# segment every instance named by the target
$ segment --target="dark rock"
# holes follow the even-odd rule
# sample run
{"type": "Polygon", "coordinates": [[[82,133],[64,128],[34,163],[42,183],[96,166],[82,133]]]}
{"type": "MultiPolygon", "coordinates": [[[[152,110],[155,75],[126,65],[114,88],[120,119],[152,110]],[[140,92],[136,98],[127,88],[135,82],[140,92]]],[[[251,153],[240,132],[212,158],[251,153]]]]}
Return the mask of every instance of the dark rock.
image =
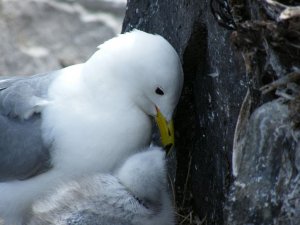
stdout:
{"type": "Polygon", "coordinates": [[[240,224],[298,224],[300,217],[299,205],[300,183],[298,171],[300,167],[300,147],[299,149],[300,132],[294,129],[290,119],[290,112],[287,104],[282,98],[277,100],[264,104],[253,113],[247,125],[247,129],[239,142],[239,149],[241,157],[235,162],[238,168],[236,180],[232,186],[231,194],[228,204],[228,216],[227,224],[235,225],[240,224]]]}
{"type": "MultiPolygon", "coordinates": [[[[248,104],[243,105],[242,110],[245,115],[239,122],[240,128],[236,130],[233,152],[233,167],[236,177],[226,204],[226,224],[234,225],[247,224],[299,224],[300,215],[298,198],[300,193],[299,162],[299,84],[300,73],[299,69],[300,49],[300,36],[295,34],[300,32],[299,20],[300,16],[300,7],[287,6],[275,1],[267,1],[243,1],[247,4],[237,4],[238,1],[232,1],[233,7],[233,15],[238,18],[237,29],[232,35],[232,41],[243,56],[247,70],[247,75],[250,81],[249,88],[248,104]],[[247,19],[241,12],[246,11],[247,19]],[[251,119],[247,117],[252,114],[251,119]]],[[[293,5],[298,1],[289,1],[289,4],[293,5]]]]}
{"type": "Polygon", "coordinates": [[[194,204],[194,214],[198,214],[201,220],[205,220],[207,224],[223,224],[223,206],[225,198],[224,194],[229,186],[231,177],[230,172],[231,151],[234,129],[240,105],[245,94],[247,85],[244,78],[244,68],[240,56],[234,54],[230,42],[230,33],[219,26],[210,12],[208,3],[204,1],[155,1],[149,0],[147,1],[129,1],[123,26],[123,32],[137,28],[152,33],[157,33],[165,37],[174,47],[182,59],[185,75],[185,83],[181,100],[178,107],[175,119],[177,156],[176,199],[178,209],[180,214],[189,214],[192,210],[189,205],[194,204]]]}
{"type": "Polygon", "coordinates": [[[177,134],[177,153],[176,202],[180,214],[194,212],[207,224],[299,224],[298,195],[298,136],[300,104],[299,90],[300,28],[299,23],[300,13],[297,1],[280,1],[290,6],[275,1],[213,0],[209,4],[204,1],[149,1],[129,1],[123,27],[123,32],[136,28],[164,36],[174,47],[182,59],[185,75],[185,83],[182,96],[175,119],[177,134]],[[232,147],[234,152],[234,161],[231,162],[232,147]],[[232,171],[237,176],[234,184],[232,171]],[[225,215],[222,214],[226,205],[225,215]],[[194,208],[189,208],[192,203],[194,208]]]}

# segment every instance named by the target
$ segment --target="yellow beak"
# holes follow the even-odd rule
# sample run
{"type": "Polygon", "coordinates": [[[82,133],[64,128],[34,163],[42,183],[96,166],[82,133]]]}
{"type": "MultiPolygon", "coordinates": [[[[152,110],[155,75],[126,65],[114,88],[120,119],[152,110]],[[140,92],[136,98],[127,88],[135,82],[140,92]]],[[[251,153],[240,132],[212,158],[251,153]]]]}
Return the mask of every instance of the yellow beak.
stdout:
{"type": "Polygon", "coordinates": [[[174,129],[173,120],[172,120],[168,122],[158,108],[156,108],[157,112],[156,118],[155,119],[159,129],[161,138],[161,142],[163,146],[167,151],[168,152],[174,145],[174,129]]]}

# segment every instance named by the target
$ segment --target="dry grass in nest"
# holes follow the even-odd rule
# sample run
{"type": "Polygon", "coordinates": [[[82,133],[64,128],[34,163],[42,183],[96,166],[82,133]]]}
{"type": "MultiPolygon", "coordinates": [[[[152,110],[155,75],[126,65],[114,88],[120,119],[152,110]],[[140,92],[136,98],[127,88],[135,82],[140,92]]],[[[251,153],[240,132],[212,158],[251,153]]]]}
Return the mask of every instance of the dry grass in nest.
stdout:
{"type": "Polygon", "coordinates": [[[171,178],[169,176],[173,199],[175,203],[177,223],[179,225],[207,225],[207,222],[206,217],[202,219],[201,220],[193,209],[192,204],[192,194],[189,186],[190,176],[190,170],[192,162],[192,158],[193,157],[189,156],[189,161],[187,173],[185,177],[185,181],[184,188],[182,195],[183,196],[181,202],[177,201],[175,188],[173,182],[171,182],[171,178]]]}

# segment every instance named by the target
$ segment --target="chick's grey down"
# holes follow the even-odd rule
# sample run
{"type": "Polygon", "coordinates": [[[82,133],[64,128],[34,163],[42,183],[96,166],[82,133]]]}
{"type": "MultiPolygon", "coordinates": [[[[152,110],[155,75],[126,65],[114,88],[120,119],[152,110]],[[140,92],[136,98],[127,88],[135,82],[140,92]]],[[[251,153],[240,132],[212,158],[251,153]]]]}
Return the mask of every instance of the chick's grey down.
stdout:
{"type": "Polygon", "coordinates": [[[97,172],[108,172],[113,170],[130,155],[134,154],[142,148],[149,145],[151,133],[151,117],[155,117],[159,110],[166,120],[170,121],[182,90],[183,76],[180,60],[175,50],[165,39],[158,35],[149,34],[138,30],[134,30],[105,42],[85,63],[71,66],[54,72],[28,77],[21,77],[3,78],[0,83],[0,218],[4,219],[7,225],[20,225],[26,218],[33,202],[52,188],[62,181],[97,172]],[[157,93],[158,87],[162,92],[157,93]]]}
{"type": "Polygon", "coordinates": [[[174,209],[172,205],[167,183],[167,178],[165,156],[163,150],[157,147],[151,147],[146,150],[129,157],[117,170],[113,175],[101,173],[72,181],[59,186],[55,192],[34,204],[32,215],[29,221],[28,225],[39,225],[43,224],[52,225],[140,225],[175,225],[175,218],[174,209]]]}

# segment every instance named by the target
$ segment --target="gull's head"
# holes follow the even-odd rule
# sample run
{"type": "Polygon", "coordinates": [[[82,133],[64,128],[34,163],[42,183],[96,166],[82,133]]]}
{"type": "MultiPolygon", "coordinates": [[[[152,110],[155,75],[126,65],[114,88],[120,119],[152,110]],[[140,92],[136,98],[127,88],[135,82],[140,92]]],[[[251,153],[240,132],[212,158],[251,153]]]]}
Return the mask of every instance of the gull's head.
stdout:
{"type": "Polygon", "coordinates": [[[87,63],[93,64],[93,68],[98,67],[102,75],[97,75],[100,83],[110,82],[111,88],[118,89],[121,96],[128,96],[136,106],[148,115],[155,117],[161,132],[163,145],[168,145],[174,137],[172,121],[173,112],[178,102],[181,92],[183,84],[183,73],[180,60],[176,52],[169,42],[159,35],[155,35],[137,30],[128,33],[122,34],[117,37],[110,40],[99,46],[100,50],[95,53],[87,63]]]}

